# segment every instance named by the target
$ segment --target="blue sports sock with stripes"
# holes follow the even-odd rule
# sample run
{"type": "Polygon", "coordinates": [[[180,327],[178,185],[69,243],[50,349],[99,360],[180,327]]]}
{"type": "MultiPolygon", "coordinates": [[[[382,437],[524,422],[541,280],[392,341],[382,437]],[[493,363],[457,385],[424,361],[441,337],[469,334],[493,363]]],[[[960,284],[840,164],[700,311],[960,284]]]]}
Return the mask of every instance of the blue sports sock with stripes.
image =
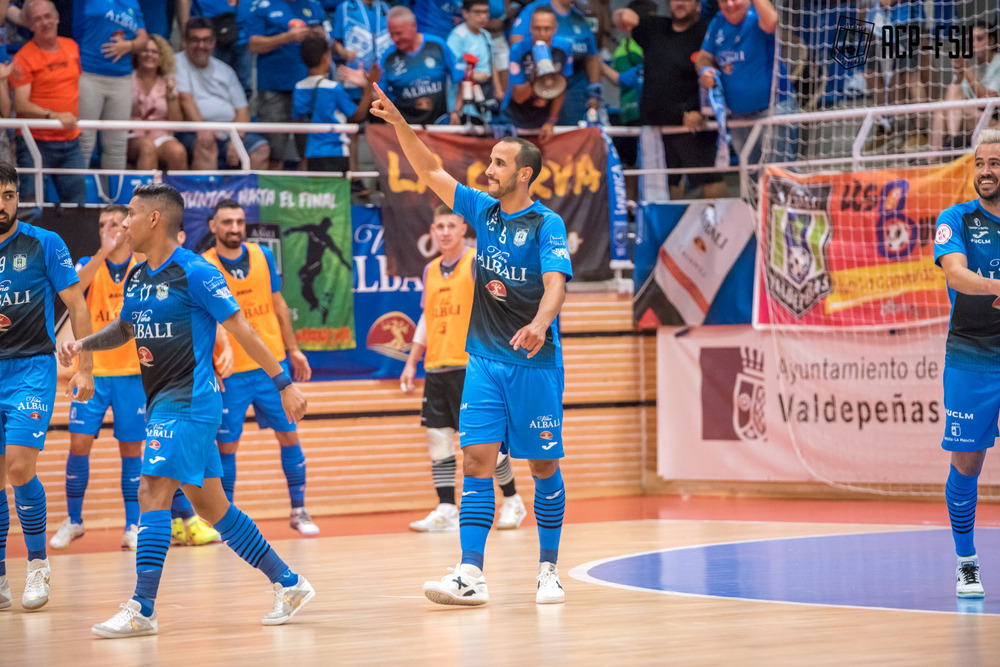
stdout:
{"type": "Polygon", "coordinates": [[[214,527],[231,549],[252,566],[262,571],[272,583],[279,583],[283,586],[293,586],[298,580],[298,575],[292,572],[263,537],[255,523],[234,505],[230,505],[225,515],[214,527]]]}
{"type": "Polygon", "coordinates": [[[77,524],[82,523],[82,509],[85,492],[89,481],[89,455],[75,455],[71,453],[67,457],[65,480],[66,495],[68,515],[72,522],[77,524]]]}
{"type": "Polygon", "coordinates": [[[493,478],[478,478],[465,476],[463,480],[462,496],[460,506],[460,539],[462,551],[461,563],[474,565],[479,568],[483,569],[485,545],[495,514],[495,495],[493,478]]]}
{"type": "Polygon", "coordinates": [[[6,565],[5,561],[6,555],[6,544],[10,523],[10,517],[8,499],[5,486],[0,489],[0,576],[6,576],[6,565]]]}
{"type": "Polygon", "coordinates": [[[951,466],[945,492],[955,546],[957,555],[961,557],[972,556],[976,554],[974,543],[974,528],[978,491],[978,476],[966,476],[957,471],[955,467],[951,466]]]}
{"type": "Polygon", "coordinates": [[[282,468],[286,478],[292,508],[299,508],[304,506],[304,500],[306,481],[306,461],[299,442],[293,445],[280,447],[280,452],[282,468]]]}
{"type": "Polygon", "coordinates": [[[220,453],[220,455],[223,472],[221,481],[225,494],[230,503],[233,502],[236,477],[236,453],[220,453]]]}
{"type": "Polygon", "coordinates": [[[187,519],[195,515],[193,507],[180,488],[175,491],[172,501],[171,508],[171,517],[176,518],[187,519]]]}
{"type": "Polygon", "coordinates": [[[140,603],[143,615],[148,616],[152,615],[165,557],[169,548],[171,536],[171,512],[167,510],[156,510],[140,514],[136,559],[137,582],[133,599],[140,603]]]}
{"type": "Polygon", "coordinates": [[[141,457],[122,457],[121,486],[125,509],[125,524],[126,528],[133,525],[138,525],[140,518],[140,509],[137,497],[137,493],[141,474],[141,457]]]}
{"type": "Polygon", "coordinates": [[[554,475],[544,479],[534,478],[535,487],[534,504],[534,511],[539,539],[540,553],[539,562],[557,562],[565,505],[565,489],[560,469],[554,475]]]}
{"type": "Polygon", "coordinates": [[[47,518],[45,489],[36,475],[27,483],[21,486],[14,486],[15,505],[22,528],[25,542],[28,552],[28,560],[41,559],[46,559],[46,524],[47,518]]]}

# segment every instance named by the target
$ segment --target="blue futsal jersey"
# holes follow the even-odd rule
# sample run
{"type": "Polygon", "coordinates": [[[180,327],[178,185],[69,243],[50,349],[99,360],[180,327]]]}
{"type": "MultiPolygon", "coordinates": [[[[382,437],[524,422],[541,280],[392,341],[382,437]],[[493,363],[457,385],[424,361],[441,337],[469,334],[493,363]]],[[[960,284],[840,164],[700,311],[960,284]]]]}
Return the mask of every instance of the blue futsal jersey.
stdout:
{"type": "Polygon", "coordinates": [[[425,34],[420,48],[415,54],[398,50],[394,45],[387,50],[381,64],[383,75],[380,84],[388,97],[393,101],[407,122],[417,124],[433,124],[442,116],[451,112],[454,93],[449,83],[460,81],[464,74],[456,65],[451,51],[441,39],[425,34]]]}
{"type": "Polygon", "coordinates": [[[0,245],[0,359],[24,358],[41,355],[51,355],[54,351],[54,299],[57,293],[79,282],[70,253],[61,238],[56,234],[23,222],[16,222],[17,227],[13,234],[0,245]]]}
{"type": "Polygon", "coordinates": [[[219,423],[222,413],[222,401],[213,366],[212,357],[218,322],[222,322],[240,310],[220,271],[198,255],[184,248],[177,248],[163,265],[152,271],[146,262],[136,265],[126,280],[126,290],[120,318],[132,324],[147,403],[147,419],[178,419],[203,422],[219,423]]]}
{"type": "Polygon", "coordinates": [[[543,347],[530,360],[523,348],[514,351],[509,342],[516,332],[534,319],[544,292],[542,273],[550,271],[559,271],[572,279],[572,268],[566,241],[566,230],[562,218],[538,201],[522,211],[509,215],[501,211],[499,201],[481,191],[459,184],[455,192],[454,211],[472,225],[476,232],[476,254],[475,289],[466,349],[471,354],[499,361],[537,367],[562,367],[558,316],[549,327],[543,347]]]}
{"type": "MultiPolygon", "coordinates": [[[[994,295],[971,295],[958,292],[949,287],[948,291],[952,306],[949,331],[946,344],[946,365],[961,369],[992,372],[1000,372],[1000,311],[992,307],[994,295]]],[[[958,252],[966,256],[969,270],[989,278],[1000,278],[1000,220],[981,209],[979,199],[954,205],[942,211],[938,218],[935,239],[935,260],[939,265],[941,256],[958,252]]]]}

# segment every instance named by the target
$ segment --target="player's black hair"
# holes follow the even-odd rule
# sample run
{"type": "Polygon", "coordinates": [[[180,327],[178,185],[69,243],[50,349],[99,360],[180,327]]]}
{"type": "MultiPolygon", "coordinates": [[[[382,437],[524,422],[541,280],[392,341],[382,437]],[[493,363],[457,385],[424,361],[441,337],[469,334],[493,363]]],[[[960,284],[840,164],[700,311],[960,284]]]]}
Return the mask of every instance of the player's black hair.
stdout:
{"type": "Polygon", "coordinates": [[[530,167],[532,171],[529,181],[529,186],[535,180],[540,173],[542,165],[541,153],[538,147],[534,144],[522,138],[516,137],[504,137],[500,142],[509,143],[513,143],[519,145],[520,149],[515,158],[515,163],[518,170],[526,167],[530,167]]]}
{"type": "Polygon", "coordinates": [[[123,218],[128,216],[128,210],[126,206],[119,204],[111,204],[106,206],[101,209],[101,213],[117,213],[122,214],[123,218]]]}
{"type": "Polygon", "coordinates": [[[166,184],[157,183],[139,185],[133,192],[133,197],[155,201],[154,208],[159,211],[168,225],[174,236],[182,229],[184,206],[184,199],[176,189],[166,184]]]}
{"type": "Polygon", "coordinates": [[[211,218],[214,219],[220,209],[243,209],[242,205],[232,199],[227,198],[219,201],[213,208],[211,218]]]}
{"type": "Polygon", "coordinates": [[[18,183],[18,175],[15,167],[11,164],[5,161],[0,161],[0,184],[6,185],[7,184],[13,184],[17,189],[18,183]]]}

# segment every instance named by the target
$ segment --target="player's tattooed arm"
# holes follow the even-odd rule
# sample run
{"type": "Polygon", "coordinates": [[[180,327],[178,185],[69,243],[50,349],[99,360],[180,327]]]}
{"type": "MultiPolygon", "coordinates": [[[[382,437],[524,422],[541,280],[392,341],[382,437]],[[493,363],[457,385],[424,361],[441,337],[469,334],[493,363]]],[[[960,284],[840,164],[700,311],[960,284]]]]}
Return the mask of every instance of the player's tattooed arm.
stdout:
{"type": "Polygon", "coordinates": [[[82,345],[82,351],[97,351],[114,349],[123,345],[134,338],[134,331],[131,324],[117,318],[97,332],[79,341],[82,345]]]}

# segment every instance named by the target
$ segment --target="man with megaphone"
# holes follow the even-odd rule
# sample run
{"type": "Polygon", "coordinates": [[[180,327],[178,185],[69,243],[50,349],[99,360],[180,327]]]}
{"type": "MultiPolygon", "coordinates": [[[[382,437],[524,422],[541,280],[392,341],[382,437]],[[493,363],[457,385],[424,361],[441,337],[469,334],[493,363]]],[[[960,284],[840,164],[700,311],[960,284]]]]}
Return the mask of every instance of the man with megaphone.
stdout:
{"type": "Polygon", "coordinates": [[[531,39],[518,42],[510,48],[509,85],[502,104],[502,111],[507,120],[520,128],[540,128],[539,138],[544,141],[551,135],[564,102],[567,79],[573,72],[572,43],[564,38],[555,36],[557,25],[556,15],[550,6],[540,5],[533,11],[529,27],[531,39]]]}

